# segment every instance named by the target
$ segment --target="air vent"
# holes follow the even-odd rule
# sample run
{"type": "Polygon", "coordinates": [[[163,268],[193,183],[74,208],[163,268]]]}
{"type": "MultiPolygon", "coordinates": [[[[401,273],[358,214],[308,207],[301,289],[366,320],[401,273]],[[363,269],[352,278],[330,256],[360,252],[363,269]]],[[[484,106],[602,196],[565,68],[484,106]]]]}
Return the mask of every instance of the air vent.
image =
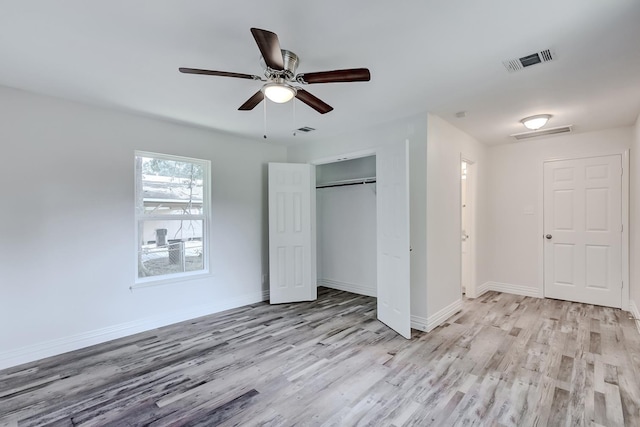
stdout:
{"type": "Polygon", "coordinates": [[[307,126],[303,126],[305,127],[302,127],[295,130],[298,131],[306,133],[310,132],[315,130],[316,129],[307,126]]]}
{"type": "Polygon", "coordinates": [[[564,133],[568,133],[572,131],[572,125],[564,126],[539,130],[520,133],[509,135],[513,137],[518,140],[522,140],[527,139],[564,133]]]}
{"type": "Polygon", "coordinates": [[[513,59],[504,60],[503,63],[508,72],[512,73],[537,64],[551,61],[556,59],[556,53],[550,49],[546,49],[541,51],[524,56],[519,58],[513,59]]]}

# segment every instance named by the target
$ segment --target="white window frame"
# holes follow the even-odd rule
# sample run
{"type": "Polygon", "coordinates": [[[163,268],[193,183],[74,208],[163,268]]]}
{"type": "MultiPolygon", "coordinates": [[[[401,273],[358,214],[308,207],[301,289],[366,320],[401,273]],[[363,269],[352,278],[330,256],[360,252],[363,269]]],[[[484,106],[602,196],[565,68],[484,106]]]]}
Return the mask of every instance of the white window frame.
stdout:
{"type": "Polygon", "coordinates": [[[134,155],[134,212],[135,228],[134,247],[135,275],[133,288],[137,288],[195,279],[210,275],[209,262],[210,218],[211,214],[210,205],[211,183],[211,162],[207,160],[159,153],[135,150],[134,155]],[[141,213],[138,208],[138,201],[141,184],[136,165],[138,157],[148,157],[165,160],[193,163],[203,167],[203,214],[199,215],[189,214],[179,215],[173,214],[169,215],[149,214],[141,213]],[[144,277],[139,277],[139,265],[138,260],[140,247],[139,238],[139,225],[142,220],[176,220],[178,219],[193,220],[203,220],[202,242],[203,252],[203,269],[199,270],[144,277]]]}

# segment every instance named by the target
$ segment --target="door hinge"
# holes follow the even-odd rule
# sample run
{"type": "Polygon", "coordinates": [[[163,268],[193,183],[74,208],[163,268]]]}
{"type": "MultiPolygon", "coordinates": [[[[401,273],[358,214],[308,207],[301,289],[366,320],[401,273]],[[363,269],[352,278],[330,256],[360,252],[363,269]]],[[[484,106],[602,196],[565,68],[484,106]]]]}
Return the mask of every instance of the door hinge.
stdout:
{"type": "Polygon", "coordinates": [[[622,281],[621,285],[621,289],[625,288],[624,287],[624,282],[622,281]]]}
{"type": "Polygon", "coordinates": [[[625,225],[621,224],[621,232],[625,231],[624,230],[624,226],[625,225]]]}

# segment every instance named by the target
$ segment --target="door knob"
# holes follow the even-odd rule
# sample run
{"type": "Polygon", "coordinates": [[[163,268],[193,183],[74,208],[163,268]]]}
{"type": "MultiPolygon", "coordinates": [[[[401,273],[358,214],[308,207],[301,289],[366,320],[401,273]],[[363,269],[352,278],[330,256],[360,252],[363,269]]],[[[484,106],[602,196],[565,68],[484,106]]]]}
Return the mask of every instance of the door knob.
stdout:
{"type": "Polygon", "coordinates": [[[550,234],[546,234],[546,239],[552,239],[552,235],[550,234]]]}

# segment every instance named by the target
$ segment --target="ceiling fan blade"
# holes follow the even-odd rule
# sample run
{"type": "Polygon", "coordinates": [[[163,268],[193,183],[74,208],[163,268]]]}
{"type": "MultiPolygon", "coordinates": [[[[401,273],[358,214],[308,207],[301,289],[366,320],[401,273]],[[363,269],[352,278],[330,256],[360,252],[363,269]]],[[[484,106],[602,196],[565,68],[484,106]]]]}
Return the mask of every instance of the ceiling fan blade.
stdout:
{"type": "Polygon", "coordinates": [[[297,88],[296,98],[303,102],[317,111],[322,114],[328,113],[334,109],[332,107],[310,93],[303,89],[297,88]]]}
{"type": "Polygon", "coordinates": [[[329,71],[298,74],[296,78],[297,81],[303,84],[328,83],[341,82],[370,81],[370,71],[366,68],[357,68],[355,69],[349,69],[329,71]]]}
{"type": "Polygon", "coordinates": [[[192,74],[210,75],[215,76],[230,77],[247,79],[256,80],[263,80],[259,76],[239,73],[227,72],[201,69],[185,68],[182,67],[178,69],[181,73],[192,74]]]}
{"type": "Polygon", "coordinates": [[[269,31],[256,28],[251,28],[251,32],[258,46],[266,65],[273,70],[284,70],[284,63],[278,37],[275,33],[269,31]]]}
{"type": "Polygon", "coordinates": [[[264,99],[264,95],[262,91],[260,90],[257,92],[242,105],[238,108],[238,110],[245,111],[251,110],[255,107],[264,99]]]}

